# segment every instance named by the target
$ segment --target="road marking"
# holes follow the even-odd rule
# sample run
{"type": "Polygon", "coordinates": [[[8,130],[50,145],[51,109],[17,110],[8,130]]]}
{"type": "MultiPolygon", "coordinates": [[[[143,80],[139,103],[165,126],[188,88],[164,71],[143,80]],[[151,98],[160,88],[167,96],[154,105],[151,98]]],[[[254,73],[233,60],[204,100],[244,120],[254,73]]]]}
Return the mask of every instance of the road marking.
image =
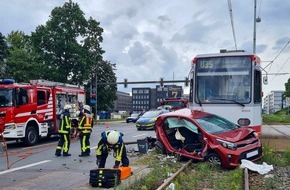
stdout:
{"type": "Polygon", "coordinates": [[[146,134],[147,133],[143,134],[142,134],[134,136],[132,137],[134,138],[142,136],[145,136],[146,134]]]}
{"type": "Polygon", "coordinates": [[[95,149],[99,146],[95,146],[90,148],[91,150],[94,149],[95,149]]]}
{"type": "Polygon", "coordinates": [[[19,170],[30,167],[37,165],[38,165],[52,161],[50,160],[45,160],[40,162],[32,164],[30,164],[25,166],[17,167],[19,168],[14,168],[3,171],[0,172],[0,175],[8,173],[19,170]]]}

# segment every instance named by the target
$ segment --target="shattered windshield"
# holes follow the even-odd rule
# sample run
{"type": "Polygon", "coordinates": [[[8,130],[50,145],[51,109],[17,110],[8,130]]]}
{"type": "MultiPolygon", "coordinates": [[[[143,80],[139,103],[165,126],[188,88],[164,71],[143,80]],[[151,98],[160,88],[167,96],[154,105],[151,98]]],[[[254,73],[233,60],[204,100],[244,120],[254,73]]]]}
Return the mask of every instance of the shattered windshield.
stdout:
{"type": "Polygon", "coordinates": [[[196,120],[202,127],[205,131],[211,134],[214,134],[226,132],[232,130],[237,129],[238,127],[237,125],[223,118],[213,115],[205,117],[196,119],[196,120]]]}
{"type": "Polygon", "coordinates": [[[11,107],[13,105],[12,96],[12,89],[10,88],[11,89],[7,88],[3,88],[5,89],[0,89],[0,107],[11,107]]]}

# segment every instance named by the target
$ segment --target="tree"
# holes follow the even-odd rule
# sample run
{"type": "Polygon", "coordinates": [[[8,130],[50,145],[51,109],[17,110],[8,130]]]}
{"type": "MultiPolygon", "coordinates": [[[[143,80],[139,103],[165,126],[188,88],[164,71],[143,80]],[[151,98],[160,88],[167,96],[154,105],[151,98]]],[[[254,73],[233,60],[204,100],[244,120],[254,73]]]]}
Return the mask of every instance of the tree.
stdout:
{"type": "MultiPolygon", "coordinates": [[[[103,60],[102,54],[104,53],[100,44],[103,40],[102,36],[103,30],[100,26],[100,23],[90,17],[88,20],[85,19],[84,14],[80,9],[78,4],[74,3],[70,0],[61,7],[54,8],[51,13],[50,18],[45,25],[41,25],[37,27],[35,32],[32,33],[31,38],[35,49],[39,56],[39,64],[42,69],[41,78],[54,81],[82,85],[89,81],[95,80],[94,77],[94,71],[98,70],[98,81],[116,81],[115,71],[115,65],[103,60]],[[101,71],[106,71],[105,73],[101,71]]],[[[105,110],[113,105],[113,101],[116,100],[116,84],[115,86],[105,87],[98,87],[98,110],[105,110]],[[107,93],[102,92],[104,89],[107,93]]]]}
{"type": "Polygon", "coordinates": [[[285,83],[285,93],[284,93],[286,97],[290,97],[290,78],[289,78],[287,83],[285,83]]]}
{"type": "Polygon", "coordinates": [[[29,36],[25,35],[24,32],[18,31],[13,31],[8,35],[7,40],[8,45],[9,43],[9,49],[8,47],[9,54],[7,57],[6,66],[5,77],[8,78],[13,78],[18,82],[29,82],[29,80],[37,78],[39,73],[39,70],[36,63],[35,62],[35,55],[29,39],[29,36]]]}
{"type": "Polygon", "coordinates": [[[5,61],[7,59],[8,53],[8,47],[5,36],[0,32],[0,76],[3,77],[4,77],[5,71],[6,66],[5,61]]]}
{"type": "MultiPolygon", "coordinates": [[[[97,88],[97,101],[98,110],[107,110],[114,107],[113,103],[117,98],[116,91],[117,93],[117,86],[116,84],[112,84],[110,85],[98,85],[97,88]]],[[[116,65],[111,63],[107,61],[101,61],[99,64],[97,71],[97,78],[99,83],[115,83],[117,79],[115,75],[114,76],[114,72],[116,65]]]]}

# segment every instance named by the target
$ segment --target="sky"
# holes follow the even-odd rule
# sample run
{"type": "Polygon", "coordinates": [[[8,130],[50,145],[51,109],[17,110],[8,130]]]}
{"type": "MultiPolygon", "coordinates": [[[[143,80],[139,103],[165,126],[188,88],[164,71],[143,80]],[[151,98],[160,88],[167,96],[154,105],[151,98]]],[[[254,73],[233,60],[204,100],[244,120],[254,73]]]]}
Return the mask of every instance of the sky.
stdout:
{"type": "MultiPolygon", "coordinates": [[[[104,28],[102,48],[105,52],[102,57],[106,60],[116,64],[116,74],[118,82],[123,82],[125,78],[130,82],[139,81],[158,81],[161,77],[165,80],[184,80],[189,74],[192,59],[198,54],[217,53],[222,49],[242,49],[248,52],[253,52],[254,40],[254,0],[144,0],[72,0],[77,3],[87,19],[91,17],[100,23],[100,27],[104,28]]],[[[285,90],[285,84],[290,77],[290,0],[257,0],[256,13],[256,18],[260,18],[262,22],[256,23],[256,53],[262,60],[263,75],[268,73],[268,85],[263,85],[263,91],[266,95],[273,90],[285,90]]],[[[0,32],[6,37],[12,31],[22,31],[29,35],[40,25],[45,25],[48,20],[52,10],[56,7],[62,7],[67,0],[0,0],[0,32]]],[[[118,85],[118,91],[131,93],[131,87],[153,87],[158,84],[151,85],[147,84],[133,85],[129,84],[127,89],[122,85],[118,85]]],[[[189,93],[189,87],[184,87],[184,92],[189,93]]],[[[183,82],[175,84],[184,86],[183,82]]]]}

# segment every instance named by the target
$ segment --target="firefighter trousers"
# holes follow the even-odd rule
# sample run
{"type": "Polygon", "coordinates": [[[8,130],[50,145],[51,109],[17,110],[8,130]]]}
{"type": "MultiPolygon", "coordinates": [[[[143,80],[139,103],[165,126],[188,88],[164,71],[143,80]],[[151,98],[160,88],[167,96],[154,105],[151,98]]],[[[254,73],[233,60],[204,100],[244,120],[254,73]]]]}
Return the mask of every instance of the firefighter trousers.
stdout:
{"type": "Polygon", "coordinates": [[[70,146],[70,136],[69,134],[59,133],[60,137],[58,144],[56,148],[56,153],[54,154],[59,155],[60,155],[62,150],[63,150],[63,153],[66,154],[68,153],[70,146]]]}
{"type": "Polygon", "coordinates": [[[81,133],[80,136],[81,151],[81,155],[89,155],[90,153],[90,137],[91,133],[81,133]]]}

